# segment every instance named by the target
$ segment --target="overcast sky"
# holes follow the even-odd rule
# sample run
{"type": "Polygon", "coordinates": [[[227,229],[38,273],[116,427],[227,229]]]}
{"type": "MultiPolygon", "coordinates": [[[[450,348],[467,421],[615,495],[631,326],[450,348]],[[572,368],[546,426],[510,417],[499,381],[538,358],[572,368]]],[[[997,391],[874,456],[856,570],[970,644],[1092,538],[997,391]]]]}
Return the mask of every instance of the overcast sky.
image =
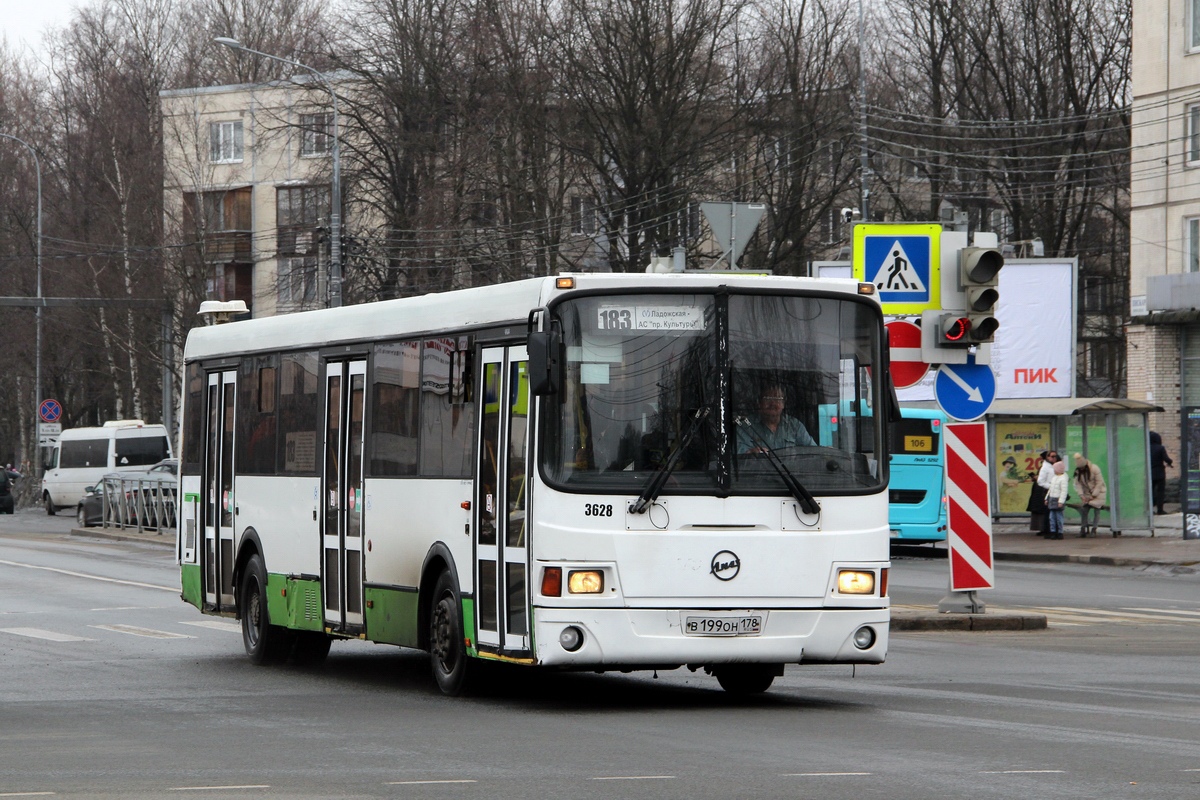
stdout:
{"type": "Polygon", "coordinates": [[[72,9],[80,5],[86,5],[87,0],[0,0],[0,27],[12,51],[19,51],[24,44],[34,51],[39,50],[43,31],[48,27],[63,27],[68,20],[72,9]]]}

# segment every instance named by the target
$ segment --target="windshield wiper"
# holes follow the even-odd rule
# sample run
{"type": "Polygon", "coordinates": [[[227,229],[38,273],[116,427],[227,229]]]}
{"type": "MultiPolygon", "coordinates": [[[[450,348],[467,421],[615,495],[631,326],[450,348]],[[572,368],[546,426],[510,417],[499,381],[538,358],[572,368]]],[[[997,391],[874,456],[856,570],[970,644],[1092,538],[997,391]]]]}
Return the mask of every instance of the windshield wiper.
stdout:
{"type": "Polygon", "coordinates": [[[799,504],[801,509],[808,514],[819,514],[821,509],[815,498],[795,477],[781,460],[772,448],[755,433],[751,424],[745,416],[738,416],[735,423],[744,429],[758,449],[767,456],[768,461],[780,476],[789,491],[799,504]]]}
{"type": "Polygon", "coordinates": [[[701,423],[708,415],[709,409],[705,407],[697,410],[688,428],[666,460],[648,482],[646,486],[635,502],[630,505],[628,509],[629,513],[636,514],[644,513],[653,503],[661,491],[666,481],[674,470],[681,455],[699,428],[701,423]]]}

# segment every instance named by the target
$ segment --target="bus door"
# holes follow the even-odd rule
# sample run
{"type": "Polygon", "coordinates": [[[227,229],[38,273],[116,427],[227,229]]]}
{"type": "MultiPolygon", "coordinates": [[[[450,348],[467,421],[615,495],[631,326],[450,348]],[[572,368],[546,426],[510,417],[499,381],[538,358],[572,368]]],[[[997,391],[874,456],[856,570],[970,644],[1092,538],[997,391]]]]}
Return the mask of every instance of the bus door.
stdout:
{"type": "Polygon", "coordinates": [[[218,611],[232,611],[235,605],[233,581],[234,523],[235,504],[233,467],[234,459],[236,370],[209,373],[206,396],[206,426],[204,444],[204,487],[202,494],[204,533],[203,567],[204,603],[218,611]]]}
{"type": "Polygon", "coordinates": [[[366,360],[330,361],[326,363],[325,398],[324,457],[322,476],[323,513],[322,518],[322,578],[325,624],[333,630],[361,629],[363,623],[362,554],[363,451],[366,360]]]}
{"type": "Polygon", "coordinates": [[[474,507],[476,511],[475,572],[475,626],[478,642],[508,652],[530,650],[529,617],[527,498],[527,465],[529,434],[529,400],[526,347],[495,347],[482,350],[482,420],[478,450],[479,458],[474,507]]]}

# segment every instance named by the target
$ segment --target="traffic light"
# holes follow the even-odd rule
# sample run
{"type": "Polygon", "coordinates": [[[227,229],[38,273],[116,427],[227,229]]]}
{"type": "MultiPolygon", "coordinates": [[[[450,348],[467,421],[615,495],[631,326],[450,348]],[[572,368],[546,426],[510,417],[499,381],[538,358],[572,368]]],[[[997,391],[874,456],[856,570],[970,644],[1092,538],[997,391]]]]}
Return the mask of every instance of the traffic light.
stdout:
{"type": "Polygon", "coordinates": [[[999,298],[998,285],[999,273],[1004,264],[1004,257],[998,249],[989,247],[967,247],[959,250],[959,280],[967,302],[968,327],[965,344],[978,344],[992,342],[999,323],[995,316],[995,307],[999,298]]]}
{"type": "Polygon", "coordinates": [[[937,326],[938,342],[943,345],[950,346],[968,346],[972,343],[970,339],[971,320],[964,311],[953,311],[940,315],[937,326]]]}

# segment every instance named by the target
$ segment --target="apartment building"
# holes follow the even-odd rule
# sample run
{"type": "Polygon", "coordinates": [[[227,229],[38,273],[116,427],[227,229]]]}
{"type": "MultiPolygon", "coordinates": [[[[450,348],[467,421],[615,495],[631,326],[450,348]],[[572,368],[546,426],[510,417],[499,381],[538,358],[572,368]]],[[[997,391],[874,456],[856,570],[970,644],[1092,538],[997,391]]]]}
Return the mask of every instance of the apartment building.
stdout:
{"type": "MultiPolygon", "coordinates": [[[[1177,455],[1176,464],[1185,468],[1194,457],[1200,441],[1200,0],[1141,0],[1134,4],[1132,50],[1132,95],[1130,323],[1127,329],[1128,397],[1157,404],[1165,411],[1151,415],[1150,426],[1161,434],[1169,452],[1177,455]]],[[[1180,470],[1181,486],[1188,474],[1180,470]]],[[[1187,468],[1197,476],[1195,464],[1187,468]]]]}
{"type": "Polygon", "coordinates": [[[180,246],[188,274],[202,274],[208,299],[244,300],[255,317],[325,306],[328,293],[327,256],[323,256],[329,223],[333,133],[328,94],[305,75],[288,82],[166,90],[160,95],[164,142],[164,228],[169,242],[180,246]]]}

